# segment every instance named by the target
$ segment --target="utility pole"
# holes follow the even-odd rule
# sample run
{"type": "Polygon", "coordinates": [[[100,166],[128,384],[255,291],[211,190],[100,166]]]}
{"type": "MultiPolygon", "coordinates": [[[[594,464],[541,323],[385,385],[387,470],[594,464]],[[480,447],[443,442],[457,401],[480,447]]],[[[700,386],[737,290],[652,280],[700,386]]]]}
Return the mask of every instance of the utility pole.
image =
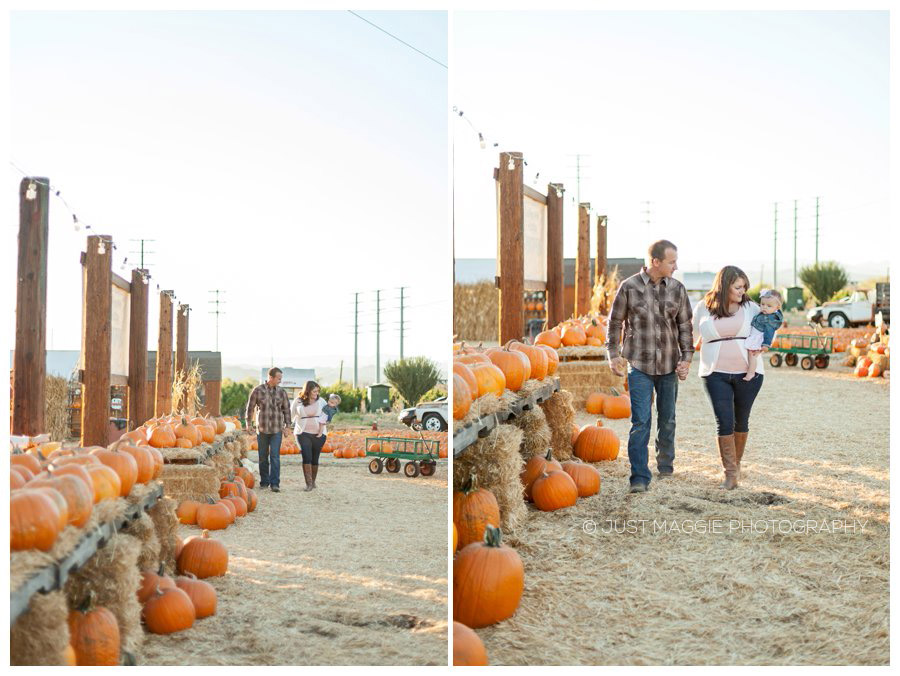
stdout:
{"type": "Polygon", "coordinates": [[[403,360],[404,356],[404,291],[405,287],[400,287],[400,359],[403,360]]]}
{"type": "Polygon", "coordinates": [[[774,226],[773,249],[773,288],[777,288],[777,236],[778,214],[778,203],[776,202],[774,206],[774,226]]]}
{"type": "Polygon", "coordinates": [[[128,253],[138,255],[140,256],[140,263],[139,267],[142,269],[146,269],[144,258],[146,254],[147,255],[155,253],[155,252],[145,250],[145,242],[153,242],[156,240],[148,239],[131,239],[130,242],[139,242],[139,251],[132,251],[128,253]]]}
{"type": "Polygon", "coordinates": [[[797,202],[798,202],[795,198],[794,203],[794,272],[793,286],[796,287],[797,285],[797,202]]]}
{"type": "Polygon", "coordinates": [[[376,377],[375,381],[376,383],[380,382],[380,306],[380,290],[376,290],[376,377]]]}
{"type": "Polygon", "coordinates": [[[818,258],[819,236],[819,201],[820,199],[817,195],[816,200],[816,214],[815,237],[815,260],[816,266],[818,263],[818,258]]]}
{"type": "MultiPolygon", "coordinates": [[[[575,171],[576,189],[575,204],[581,204],[580,191],[580,184],[582,179],[587,179],[587,176],[583,176],[583,170],[591,168],[583,163],[583,160],[589,158],[591,155],[577,154],[575,156],[576,162],[575,171]]],[[[569,166],[569,170],[573,167],[569,166]]]]}
{"type": "Polygon", "coordinates": [[[215,349],[217,353],[219,350],[219,316],[226,313],[220,310],[220,305],[224,305],[224,300],[219,300],[219,295],[226,292],[223,290],[215,289],[208,292],[215,294],[215,298],[207,301],[214,306],[214,310],[209,311],[209,314],[214,314],[215,316],[216,335],[215,344],[215,349]]]}
{"type": "Polygon", "coordinates": [[[354,388],[358,387],[358,304],[359,292],[354,292],[354,356],[353,379],[353,384],[354,388]]]}

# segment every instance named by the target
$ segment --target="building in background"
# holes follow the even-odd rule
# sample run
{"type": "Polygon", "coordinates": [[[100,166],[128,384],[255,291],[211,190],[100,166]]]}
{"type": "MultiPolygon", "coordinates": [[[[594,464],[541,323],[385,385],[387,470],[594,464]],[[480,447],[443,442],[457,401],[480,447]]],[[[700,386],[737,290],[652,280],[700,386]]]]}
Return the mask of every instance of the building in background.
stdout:
{"type": "MultiPolygon", "coordinates": [[[[278,367],[282,369],[282,381],[280,385],[288,394],[292,400],[302,389],[306,382],[310,380],[317,381],[316,377],[316,373],[314,369],[304,369],[289,367],[278,367]]],[[[269,368],[261,368],[260,373],[260,384],[267,381],[269,368]]],[[[320,394],[324,395],[324,391],[320,394]]]]}

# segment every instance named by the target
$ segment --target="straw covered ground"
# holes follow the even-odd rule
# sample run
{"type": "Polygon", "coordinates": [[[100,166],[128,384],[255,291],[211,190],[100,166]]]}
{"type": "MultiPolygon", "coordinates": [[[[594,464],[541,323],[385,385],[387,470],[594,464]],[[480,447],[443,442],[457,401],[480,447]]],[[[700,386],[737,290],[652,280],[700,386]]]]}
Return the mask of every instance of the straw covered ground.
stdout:
{"type": "MultiPolygon", "coordinates": [[[[365,459],[337,459],[323,454],[315,492],[305,493],[301,456],[281,456],[281,492],[260,491],[258,510],[229,528],[212,534],[223,542],[229,551],[229,568],[226,576],[208,579],[218,593],[217,615],[198,621],[192,629],[169,636],[147,635],[139,653],[139,664],[170,665],[300,665],[321,664],[440,665],[447,664],[447,464],[441,461],[434,476],[409,479],[401,474],[371,475],[365,459]]],[[[178,534],[183,538],[198,532],[195,527],[180,525],[178,534]]]]}
{"type": "MultiPolygon", "coordinates": [[[[741,486],[730,493],[717,488],[723,475],[715,446],[713,418],[695,367],[689,379],[679,387],[675,477],[653,482],[647,494],[628,495],[627,420],[604,421],[623,441],[617,461],[597,465],[603,480],[601,493],[556,513],[539,513],[529,506],[527,515],[504,539],[520,553],[525,567],[525,590],[518,612],[509,620],[479,631],[492,664],[608,664],[885,665],[889,663],[889,395],[886,381],[857,381],[835,366],[820,372],[766,368],[766,379],[753,412],[741,486]]],[[[580,411],[576,423],[585,424],[596,418],[580,411]]]]}

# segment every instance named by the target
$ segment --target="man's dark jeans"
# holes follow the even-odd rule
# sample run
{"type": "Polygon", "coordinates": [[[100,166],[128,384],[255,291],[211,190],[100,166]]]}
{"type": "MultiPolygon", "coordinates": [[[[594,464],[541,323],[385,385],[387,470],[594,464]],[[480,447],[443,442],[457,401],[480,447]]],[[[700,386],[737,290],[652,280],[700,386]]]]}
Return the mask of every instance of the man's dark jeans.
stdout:
{"type": "Polygon", "coordinates": [[[260,479],[260,487],[271,486],[280,487],[280,449],[282,438],[282,432],[271,434],[266,434],[257,432],[260,479]],[[271,463],[271,473],[270,470],[270,461],[271,463]]]}
{"type": "Polygon", "coordinates": [[[628,441],[628,452],[631,469],[630,481],[632,485],[638,483],[649,485],[651,480],[651,473],[648,466],[648,446],[650,438],[652,418],[652,392],[656,391],[657,423],[656,452],[657,469],[661,473],[672,473],[675,450],[674,438],[676,425],[675,413],[678,385],[677,375],[674,371],[664,375],[649,375],[629,365],[628,382],[632,414],[631,418],[632,424],[628,441]]]}

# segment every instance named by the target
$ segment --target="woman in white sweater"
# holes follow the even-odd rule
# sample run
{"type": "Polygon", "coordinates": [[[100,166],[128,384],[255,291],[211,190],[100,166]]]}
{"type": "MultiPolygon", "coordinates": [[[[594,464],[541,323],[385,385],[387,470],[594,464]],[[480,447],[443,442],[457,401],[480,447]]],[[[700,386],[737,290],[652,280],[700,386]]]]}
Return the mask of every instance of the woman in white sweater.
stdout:
{"type": "Polygon", "coordinates": [[[315,381],[307,381],[299,395],[294,400],[291,407],[291,413],[294,424],[294,430],[302,455],[303,468],[306,485],[305,492],[316,488],[316,480],[321,450],[325,442],[325,425],[328,417],[322,413],[326,401],[319,396],[320,388],[315,381]]]}
{"type": "Polygon", "coordinates": [[[699,373],[712,406],[717,426],[717,443],[725,474],[724,489],[736,488],[740,477],[740,466],[749,433],[749,418],[754,401],[762,385],[764,375],[762,358],[757,360],[756,375],[750,380],[743,380],[748,370],[748,353],[743,343],[750,333],[751,322],[760,309],[746,294],[749,284],[746,274],[736,266],[726,266],[719,271],[709,292],[695,306],[693,316],[694,335],[701,340],[699,373]]]}

